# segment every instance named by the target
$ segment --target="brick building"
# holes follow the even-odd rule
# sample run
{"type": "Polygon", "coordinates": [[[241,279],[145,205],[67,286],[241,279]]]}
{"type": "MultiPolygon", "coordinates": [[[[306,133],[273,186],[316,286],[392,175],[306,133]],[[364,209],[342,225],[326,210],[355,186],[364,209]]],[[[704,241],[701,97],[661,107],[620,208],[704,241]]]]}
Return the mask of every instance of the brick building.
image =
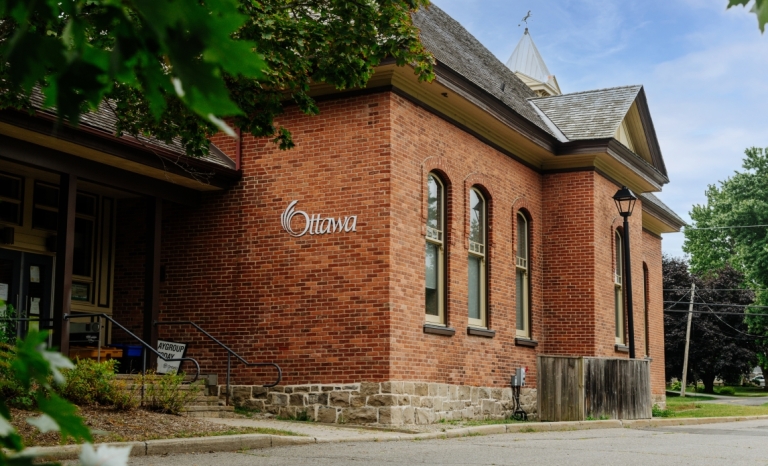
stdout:
{"type": "MultiPolygon", "coordinates": [[[[630,219],[636,357],[650,357],[653,401],[664,403],[661,234],[680,229],[683,221],[653,196],[668,180],[642,85],[562,95],[527,32],[506,67],[455,21],[435,6],[414,15],[424,43],[437,59],[435,82],[419,83],[411,68],[382,63],[366,88],[342,93],[319,85],[314,89],[321,115],[310,117],[289,106],[279,121],[293,132],[297,148],[283,152],[267,139],[214,137],[211,155],[203,160],[188,159],[173,145],[111,137],[115,125],[106,112],[87,115],[79,129],[63,128],[53,134],[51,114],[0,112],[0,273],[8,301],[54,328],[54,343],[67,347],[66,313],[105,313],[153,345],[160,338],[184,343],[205,372],[225,377],[227,354],[189,326],[155,326],[154,322],[193,321],[250,362],[277,362],[284,372],[280,386],[268,389],[260,386],[275,379],[272,367],[249,367],[233,361],[233,396],[237,403],[290,416],[304,412],[318,420],[332,422],[427,423],[442,418],[502,416],[510,412],[509,376],[520,366],[528,369],[523,408],[536,413],[537,355],[628,357],[624,272],[621,266],[621,222],[612,197],[622,185],[642,194],[630,219]]],[[[130,337],[113,325],[100,331],[100,343],[129,342],[130,337]]]]}

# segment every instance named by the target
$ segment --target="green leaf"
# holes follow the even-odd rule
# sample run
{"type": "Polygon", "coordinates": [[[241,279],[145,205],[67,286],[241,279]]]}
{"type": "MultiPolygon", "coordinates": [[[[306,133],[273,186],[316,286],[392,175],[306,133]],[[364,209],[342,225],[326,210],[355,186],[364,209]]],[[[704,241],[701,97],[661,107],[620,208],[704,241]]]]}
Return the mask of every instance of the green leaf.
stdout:
{"type": "Polygon", "coordinates": [[[52,392],[47,398],[40,395],[35,396],[40,411],[47,415],[58,425],[61,435],[62,444],[64,443],[67,437],[72,437],[75,441],[82,440],[92,442],[92,437],[88,427],[85,426],[82,419],[76,413],[76,407],[70,403],[54,394],[52,392]]]}

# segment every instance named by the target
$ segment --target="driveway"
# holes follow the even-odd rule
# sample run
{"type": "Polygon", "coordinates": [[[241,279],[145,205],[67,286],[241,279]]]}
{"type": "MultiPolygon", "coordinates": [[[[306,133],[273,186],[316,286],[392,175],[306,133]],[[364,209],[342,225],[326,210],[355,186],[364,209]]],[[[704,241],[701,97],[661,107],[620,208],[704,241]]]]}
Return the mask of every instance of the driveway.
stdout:
{"type": "Polygon", "coordinates": [[[195,466],[221,465],[232,466],[287,465],[356,466],[432,465],[585,465],[660,466],[664,465],[729,466],[768,464],[768,420],[642,429],[619,428],[596,430],[492,435],[437,440],[349,443],[329,443],[236,452],[156,457],[141,457],[131,460],[130,465],[178,466],[195,466]]]}

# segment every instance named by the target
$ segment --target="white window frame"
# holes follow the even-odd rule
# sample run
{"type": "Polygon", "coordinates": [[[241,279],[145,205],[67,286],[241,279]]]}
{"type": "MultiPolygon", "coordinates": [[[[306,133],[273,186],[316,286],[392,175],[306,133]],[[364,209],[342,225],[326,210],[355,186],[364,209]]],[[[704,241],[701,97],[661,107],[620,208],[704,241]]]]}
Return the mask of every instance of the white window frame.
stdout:
{"type": "Polygon", "coordinates": [[[623,278],[623,240],[620,232],[616,229],[614,237],[615,243],[615,249],[614,253],[615,259],[614,282],[615,318],[615,341],[617,345],[625,345],[624,314],[624,301],[623,278]]]}
{"type": "Polygon", "coordinates": [[[425,308],[425,321],[432,324],[442,325],[446,325],[445,312],[445,231],[446,220],[445,215],[446,193],[445,186],[440,177],[430,171],[427,178],[428,186],[430,179],[434,179],[438,185],[441,193],[440,199],[439,212],[440,224],[438,230],[427,225],[425,239],[426,243],[434,244],[438,246],[437,278],[438,315],[427,314],[425,308]]]}
{"type": "Polygon", "coordinates": [[[482,237],[483,243],[476,243],[468,239],[469,249],[469,255],[479,257],[481,266],[479,279],[480,287],[480,301],[479,318],[472,318],[468,316],[468,322],[469,326],[480,328],[487,328],[487,263],[487,241],[488,219],[487,213],[488,207],[487,199],[478,188],[472,187],[468,197],[469,204],[468,206],[469,222],[471,222],[471,192],[475,192],[482,201],[483,205],[482,218],[483,216],[482,233],[482,237]]]}
{"type": "Polygon", "coordinates": [[[516,246],[520,245],[520,234],[519,221],[521,218],[524,224],[523,232],[525,236],[524,241],[525,251],[516,250],[515,263],[516,263],[515,278],[517,285],[517,274],[521,273],[523,278],[521,289],[516,289],[516,293],[522,292],[523,296],[522,303],[522,313],[518,306],[518,301],[516,298],[516,320],[518,314],[522,314],[521,321],[516,322],[516,336],[530,339],[530,317],[529,294],[530,247],[529,246],[529,223],[527,218],[522,212],[518,212],[515,219],[515,229],[517,238],[516,246]],[[525,257],[521,256],[520,252],[524,252],[525,257]]]}

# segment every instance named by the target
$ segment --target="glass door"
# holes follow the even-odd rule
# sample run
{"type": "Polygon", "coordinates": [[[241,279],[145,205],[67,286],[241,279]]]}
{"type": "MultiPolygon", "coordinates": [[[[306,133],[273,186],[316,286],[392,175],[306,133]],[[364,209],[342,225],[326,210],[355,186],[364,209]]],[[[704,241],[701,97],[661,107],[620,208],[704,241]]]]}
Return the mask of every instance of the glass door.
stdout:
{"type": "Polygon", "coordinates": [[[22,253],[4,249],[0,249],[0,341],[5,342],[13,342],[17,334],[17,328],[15,322],[4,320],[19,317],[19,311],[21,299],[21,278],[20,280],[22,253]]]}
{"type": "Polygon", "coordinates": [[[29,253],[23,253],[22,283],[21,298],[20,302],[22,313],[31,319],[39,319],[39,321],[30,321],[29,329],[52,329],[51,317],[53,277],[53,257],[29,253]]]}

